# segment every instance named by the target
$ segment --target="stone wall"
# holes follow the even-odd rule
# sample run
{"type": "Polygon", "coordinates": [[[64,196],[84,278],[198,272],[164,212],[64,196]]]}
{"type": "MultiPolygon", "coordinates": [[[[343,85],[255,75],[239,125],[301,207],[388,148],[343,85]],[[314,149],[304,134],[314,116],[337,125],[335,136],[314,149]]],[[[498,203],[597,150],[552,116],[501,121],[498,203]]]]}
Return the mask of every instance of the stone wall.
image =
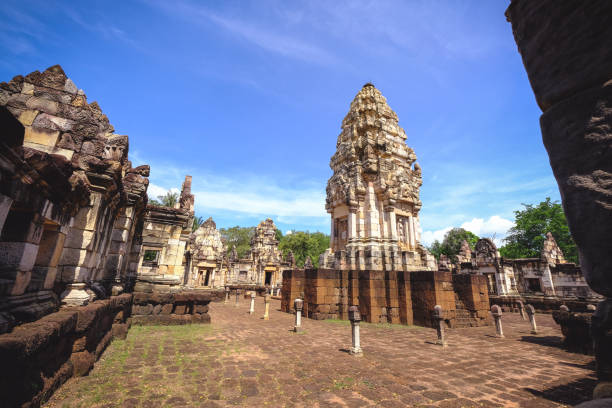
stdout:
{"type": "Polygon", "coordinates": [[[103,300],[98,300],[85,306],[63,308],[60,312],[48,314],[35,322],[23,324],[15,328],[11,333],[0,335],[0,391],[3,406],[37,407],[49,397],[54,391],[71,377],[86,375],[114,337],[125,338],[130,325],[130,317],[132,302],[132,294],[123,294],[103,300]]]}
{"type": "Polygon", "coordinates": [[[452,276],[453,287],[455,292],[456,302],[456,326],[460,327],[471,326],[479,326],[488,324],[490,307],[488,289],[486,277],[481,275],[476,275],[456,274],[452,276]]]}
{"type": "Polygon", "coordinates": [[[224,291],[183,291],[175,293],[134,293],[134,305],[132,309],[133,316],[132,321],[135,324],[150,325],[166,325],[200,323],[210,323],[210,317],[208,313],[210,302],[223,299],[224,291]]]}
{"type": "Polygon", "coordinates": [[[597,298],[588,299],[566,298],[566,299],[550,296],[527,295],[519,296],[505,296],[489,295],[489,299],[490,305],[497,304],[505,311],[518,311],[518,302],[521,301],[524,305],[531,304],[538,313],[551,313],[559,309],[562,305],[566,305],[569,309],[575,312],[585,312],[588,305],[595,305],[601,300],[597,298]]]}
{"type": "Polygon", "coordinates": [[[433,327],[431,316],[434,306],[438,304],[444,308],[447,322],[450,327],[476,326],[489,324],[488,316],[489,302],[485,276],[465,275],[453,280],[451,272],[440,272],[426,271],[415,272],[399,271],[345,271],[319,268],[302,270],[298,269],[284,271],[283,277],[283,288],[281,302],[281,310],[292,313],[294,300],[304,294],[303,312],[305,317],[316,319],[347,319],[349,306],[358,305],[364,321],[373,323],[414,324],[433,327]],[[457,303],[463,310],[462,319],[457,319],[456,315],[457,303]]]}
{"type": "Polygon", "coordinates": [[[455,297],[452,282],[452,274],[449,272],[441,272],[421,271],[411,273],[411,286],[413,298],[413,303],[414,323],[418,325],[430,327],[435,327],[432,317],[432,313],[435,305],[440,305],[443,309],[446,323],[451,327],[455,326],[451,323],[455,320],[456,309],[455,297]]]}
{"type": "MultiPolygon", "coordinates": [[[[283,275],[281,297],[281,310],[285,312],[290,313],[294,311],[294,300],[301,297],[304,291],[305,273],[304,269],[288,269],[283,271],[283,275]]],[[[306,313],[303,314],[307,317],[306,313]]]]}

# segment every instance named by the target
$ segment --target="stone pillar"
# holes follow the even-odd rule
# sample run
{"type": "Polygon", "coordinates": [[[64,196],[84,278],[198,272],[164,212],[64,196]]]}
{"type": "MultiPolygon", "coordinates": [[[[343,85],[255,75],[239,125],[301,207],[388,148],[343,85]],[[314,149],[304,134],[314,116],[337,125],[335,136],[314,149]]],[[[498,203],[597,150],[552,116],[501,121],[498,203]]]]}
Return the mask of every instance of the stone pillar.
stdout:
{"type": "Polygon", "coordinates": [[[407,242],[409,243],[409,247],[413,250],[416,246],[416,238],[415,227],[414,218],[412,215],[408,217],[408,223],[407,227],[405,224],[404,228],[408,236],[408,238],[407,242]]]}
{"type": "Polygon", "coordinates": [[[523,302],[520,300],[516,303],[518,304],[519,312],[521,316],[522,320],[526,320],[525,309],[523,302]]]}
{"type": "Polygon", "coordinates": [[[68,227],[55,226],[51,225],[45,225],[34,267],[32,271],[32,279],[28,291],[32,290],[45,289],[49,290],[53,288],[57,274],[57,267],[65,240],[68,227]]]}
{"type": "Polygon", "coordinates": [[[335,248],[335,239],[336,241],[335,233],[335,224],[336,222],[332,212],[331,217],[331,225],[330,242],[329,247],[333,249],[335,248]]]}
{"type": "Polygon", "coordinates": [[[609,327],[612,327],[612,299],[606,299],[598,304],[596,311],[593,314],[591,320],[591,334],[594,344],[594,352],[596,359],[596,370],[599,382],[593,393],[594,399],[608,397],[612,396],[612,332],[609,327]]]}
{"type": "Polygon", "coordinates": [[[397,229],[397,224],[396,215],[394,211],[394,208],[390,207],[392,208],[389,208],[389,222],[390,234],[390,238],[393,242],[398,240],[397,229]]]}
{"type": "Polygon", "coordinates": [[[6,295],[22,295],[27,289],[32,277],[32,270],[35,264],[43,231],[43,218],[37,213],[24,213],[10,212],[5,222],[3,236],[5,241],[0,242],[0,292],[6,295]]]}
{"type": "Polygon", "coordinates": [[[303,300],[301,299],[295,299],[294,305],[295,311],[295,319],[294,332],[299,332],[302,330],[301,327],[301,316],[303,305],[303,300]]]}
{"type": "Polygon", "coordinates": [[[440,305],[435,305],[433,312],[433,318],[437,333],[437,339],[436,344],[440,345],[443,347],[447,346],[446,340],[445,333],[444,311],[440,305]]]}
{"type": "Polygon", "coordinates": [[[265,320],[269,320],[269,315],[270,299],[270,295],[268,294],[266,294],[264,298],[264,300],[265,306],[263,319],[265,320]]]}
{"type": "Polygon", "coordinates": [[[381,237],[380,231],[380,227],[379,212],[376,206],[376,194],[375,194],[373,182],[368,183],[366,198],[366,205],[365,222],[366,232],[365,236],[375,239],[381,237]]]}
{"type": "Polygon", "coordinates": [[[9,197],[2,194],[0,194],[0,232],[2,232],[3,227],[11,206],[13,202],[13,199],[9,197]]]}
{"type": "Polygon", "coordinates": [[[526,310],[530,321],[531,327],[531,333],[533,334],[537,334],[537,327],[535,317],[535,310],[533,306],[529,304],[527,305],[526,306],[526,310]]]}
{"type": "Polygon", "coordinates": [[[355,208],[351,208],[349,209],[348,224],[347,230],[348,234],[347,243],[350,242],[354,242],[354,240],[358,237],[357,234],[357,209],[355,208]]]}
{"type": "Polygon", "coordinates": [[[351,324],[352,330],[352,346],[350,350],[350,354],[356,356],[362,356],[363,352],[360,345],[360,339],[359,324],[361,320],[359,309],[357,306],[351,306],[348,313],[351,324]]]}
{"type": "MultiPolygon", "coordinates": [[[[607,298],[607,306],[601,305],[601,317],[607,313],[612,296],[612,258],[609,253],[612,246],[612,196],[609,182],[612,159],[610,140],[612,125],[612,56],[610,52],[609,40],[612,34],[612,3],[606,0],[579,2],[574,5],[563,7],[556,0],[541,0],[537,2],[513,0],[505,13],[511,24],[514,36],[538,104],[543,112],[540,121],[543,142],[548,153],[550,164],[560,190],[564,210],[571,233],[579,252],[582,272],[591,289],[607,298]]],[[[596,353],[598,366],[612,366],[612,353],[596,353]]],[[[605,329],[602,325],[599,330],[610,332],[612,328],[612,319],[606,318],[596,324],[609,324],[605,329]]],[[[601,388],[593,393],[599,398],[612,395],[608,386],[608,394],[603,393],[601,388]]],[[[602,382],[609,382],[610,378],[599,377],[602,382]]]]}
{"type": "Polygon", "coordinates": [[[255,302],[256,295],[254,291],[252,291],[251,294],[251,300],[249,313],[251,316],[254,312],[255,302]]]}
{"type": "Polygon", "coordinates": [[[240,306],[239,305],[239,298],[240,290],[238,289],[236,289],[235,306],[236,307],[240,306]]]}
{"type": "Polygon", "coordinates": [[[230,290],[231,289],[227,286],[225,286],[225,298],[224,303],[227,304],[229,300],[230,290]]]}
{"type": "Polygon", "coordinates": [[[497,305],[493,305],[491,308],[491,312],[495,322],[496,330],[496,337],[503,338],[504,338],[502,323],[502,312],[501,308],[497,305]]]}

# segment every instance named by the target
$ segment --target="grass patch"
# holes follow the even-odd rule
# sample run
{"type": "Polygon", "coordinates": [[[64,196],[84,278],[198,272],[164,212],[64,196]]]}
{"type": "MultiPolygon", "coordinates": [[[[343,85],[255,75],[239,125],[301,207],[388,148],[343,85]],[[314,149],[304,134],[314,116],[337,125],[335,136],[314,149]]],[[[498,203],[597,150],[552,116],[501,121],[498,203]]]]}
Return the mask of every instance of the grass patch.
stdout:
{"type": "Polygon", "coordinates": [[[352,388],[355,383],[355,379],[351,377],[345,377],[345,378],[338,380],[333,380],[333,388],[336,390],[341,390],[348,389],[352,388]]]}

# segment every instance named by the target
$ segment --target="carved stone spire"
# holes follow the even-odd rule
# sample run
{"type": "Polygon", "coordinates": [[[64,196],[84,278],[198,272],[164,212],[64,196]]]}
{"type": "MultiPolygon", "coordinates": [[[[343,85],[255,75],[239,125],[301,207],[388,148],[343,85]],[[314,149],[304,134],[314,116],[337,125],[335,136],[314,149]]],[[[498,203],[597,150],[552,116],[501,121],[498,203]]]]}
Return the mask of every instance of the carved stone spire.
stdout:
{"type": "Polygon", "coordinates": [[[435,269],[435,260],[420,243],[420,229],[418,215],[421,205],[419,190],[422,183],[421,169],[416,163],[417,158],[413,150],[405,144],[406,134],[399,125],[397,115],[389,106],[385,98],[371,83],[367,83],[356,95],[342,124],[342,130],[337,140],[336,151],[329,163],[334,173],[327,183],[326,209],[332,215],[331,247],[324,257],[324,267],[333,267],[338,258],[330,256],[336,251],[347,251],[350,262],[342,264],[348,269],[353,261],[361,268],[376,270],[435,269]],[[401,262],[401,251],[409,251],[415,253],[407,258],[412,261],[407,265],[401,262]],[[353,260],[356,256],[364,256],[363,250],[369,254],[364,262],[353,260]]]}

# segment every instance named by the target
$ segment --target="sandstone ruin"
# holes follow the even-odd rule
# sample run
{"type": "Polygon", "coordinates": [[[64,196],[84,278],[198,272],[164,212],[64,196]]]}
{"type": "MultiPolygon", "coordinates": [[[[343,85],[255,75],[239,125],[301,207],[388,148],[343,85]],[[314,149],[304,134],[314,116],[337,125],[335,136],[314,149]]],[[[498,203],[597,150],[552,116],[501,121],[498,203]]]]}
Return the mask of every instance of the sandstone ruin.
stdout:
{"type": "Polygon", "coordinates": [[[272,219],[269,218],[259,223],[251,240],[251,249],[243,258],[239,259],[234,251],[230,257],[228,277],[226,283],[230,285],[251,285],[259,287],[279,287],[282,283],[282,271],[287,268],[291,268],[292,262],[290,259],[284,260],[281,252],[278,248],[278,242],[276,239],[276,227],[272,219]]]}
{"type": "Polygon", "coordinates": [[[228,264],[225,245],[222,241],[220,233],[217,229],[215,223],[212,218],[208,218],[191,236],[189,245],[190,251],[189,251],[191,267],[190,275],[186,282],[191,286],[198,287],[222,287],[225,283],[227,278],[228,264]]]}
{"type": "Polygon", "coordinates": [[[193,216],[193,197],[190,193],[190,177],[186,178],[177,209],[147,205],[148,165],[133,168],[128,158],[128,136],[118,135],[96,102],[88,103],[86,96],[65,74],[58,64],[41,73],[36,71],[0,84],[0,124],[4,132],[0,146],[0,335],[0,360],[12,369],[0,371],[0,394],[7,406],[37,406],[70,377],[87,374],[113,337],[125,337],[135,314],[135,322],[143,323],[153,320],[171,323],[208,322],[208,304],[216,295],[188,292],[179,287],[185,276],[184,252],[193,216]],[[171,296],[152,292],[174,286],[178,287],[171,296]],[[134,288],[137,292],[135,306],[131,292],[134,288]]]}
{"type": "Polygon", "coordinates": [[[449,272],[439,272],[434,257],[421,245],[418,215],[421,205],[419,190],[422,183],[420,166],[416,162],[416,154],[406,144],[406,134],[399,125],[397,115],[391,110],[382,94],[369,82],[356,95],[342,124],[342,128],[330,166],[334,172],[327,185],[326,209],[331,215],[331,235],[330,248],[320,257],[318,269],[288,270],[283,276],[282,309],[290,313],[295,298],[303,291],[305,316],[317,319],[336,318],[347,319],[350,306],[359,306],[360,315],[365,321],[411,324],[434,325],[431,314],[435,305],[443,305],[446,323],[452,327],[488,324],[489,301],[485,278],[477,274],[453,275],[449,272]]]}
{"type": "Polygon", "coordinates": [[[454,273],[473,274],[479,274],[487,277],[487,284],[490,296],[524,296],[537,295],[553,299],[596,299],[599,295],[592,291],[583,277],[580,266],[565,260],[563,253],[557,244],[552,234],[548,233],[544,242],[540,257],[513,259],[502,258],[494,242],[487,238],[479,239],[472,251],[467,241],[463,241],[456,265],[448,262],[443,266],[440,262],[440,270],[450,270],[454,273]]]}

